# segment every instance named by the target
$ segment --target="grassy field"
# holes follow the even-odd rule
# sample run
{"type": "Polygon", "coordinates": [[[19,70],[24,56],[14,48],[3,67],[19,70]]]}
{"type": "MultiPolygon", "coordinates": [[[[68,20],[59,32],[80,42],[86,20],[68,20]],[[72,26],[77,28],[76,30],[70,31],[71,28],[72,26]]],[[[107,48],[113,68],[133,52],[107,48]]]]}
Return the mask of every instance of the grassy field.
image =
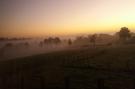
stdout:
{"type": "Polygon", "coordinates": [[[4,61],[0,62],[0,89],[57,89],[109,89],[135,89],[135,45],[120,45],[118,46],[109,46],[105,47],[87,48],[72,49],[56,52],[31,56],[23,58],[15,59],[8,61],[4,61]]]}

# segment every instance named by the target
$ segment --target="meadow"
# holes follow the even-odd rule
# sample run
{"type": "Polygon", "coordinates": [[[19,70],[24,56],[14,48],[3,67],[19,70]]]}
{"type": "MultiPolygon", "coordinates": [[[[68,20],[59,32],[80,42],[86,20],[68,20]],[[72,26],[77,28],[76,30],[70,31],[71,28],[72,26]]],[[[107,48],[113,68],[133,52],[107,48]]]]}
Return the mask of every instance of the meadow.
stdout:
{"type": "Polygon", "coordinates": [[[82,47],[74,49],[67,49],[60,51],[48,53],[32,56],[5,61],[1,61],[0,64],[0,89],[135,89],[135,76],[134,78],[135,70],[135,54],[134,56],[135,50],[135,45],[114,45],[114,46],[92,47],[82,47]]]}

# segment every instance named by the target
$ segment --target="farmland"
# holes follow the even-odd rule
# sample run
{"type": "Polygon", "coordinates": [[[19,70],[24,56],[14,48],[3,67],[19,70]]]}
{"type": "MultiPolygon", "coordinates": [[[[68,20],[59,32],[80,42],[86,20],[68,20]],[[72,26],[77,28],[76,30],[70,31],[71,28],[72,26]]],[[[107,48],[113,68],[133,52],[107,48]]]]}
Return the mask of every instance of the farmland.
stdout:
{"type": "Polygon", "coordinates": [[[36,55],[34,56],[30,56],[22,58],[10,60],[8,61],[1,61],[0,64],[0,89],[57,89],[109,89],[135,89],[135,58],[135,45],[119,45],[115,46],[110,46],[98,47],[92,48],[94,47],[89,47],[74,49],[64,50],[56,52],[49,53],[36,55]]]}

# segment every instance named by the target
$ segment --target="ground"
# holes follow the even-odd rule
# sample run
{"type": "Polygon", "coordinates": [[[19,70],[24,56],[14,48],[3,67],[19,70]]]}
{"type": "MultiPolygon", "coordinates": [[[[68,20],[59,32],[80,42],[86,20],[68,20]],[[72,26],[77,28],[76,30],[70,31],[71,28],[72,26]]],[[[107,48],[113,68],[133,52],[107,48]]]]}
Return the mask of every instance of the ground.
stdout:
{"type": "Polygon", "coordinates": [[[134,75],[135,73],[135,45],[119,45],[115,46],[110,46],[98,47],[92,48],[94,47],[89,47],[74,49],[63,50],[63,51],[49,53],[32,56],[27,57],[23,58],[15,59],[8,61],[2,61],[0,64],[0,89],[52,89],[56,88],[63,89],[73,89],[71,88],[80,89],[111,89],[134,89],[135,79],[134,75]]]}

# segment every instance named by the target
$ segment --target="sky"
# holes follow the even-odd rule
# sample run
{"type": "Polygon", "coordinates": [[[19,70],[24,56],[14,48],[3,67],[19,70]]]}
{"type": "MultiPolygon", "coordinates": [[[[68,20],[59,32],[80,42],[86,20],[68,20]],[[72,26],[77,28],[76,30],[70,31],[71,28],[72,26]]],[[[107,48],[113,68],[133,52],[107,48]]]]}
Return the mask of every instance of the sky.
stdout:
{"type": "Polygon", "coordinates": [[[121,27],[125,26],[128,27],[133,33],[135,30],[135,9],[134,11],[135,5],[135,0],[1,0],[0,3],[0,20],[1,18],[0,25],[0,37],[29,37],[50,36],[55,36],[69,35],[82,34],[103,33],[114,33],[120,30],[121,27]]]}

